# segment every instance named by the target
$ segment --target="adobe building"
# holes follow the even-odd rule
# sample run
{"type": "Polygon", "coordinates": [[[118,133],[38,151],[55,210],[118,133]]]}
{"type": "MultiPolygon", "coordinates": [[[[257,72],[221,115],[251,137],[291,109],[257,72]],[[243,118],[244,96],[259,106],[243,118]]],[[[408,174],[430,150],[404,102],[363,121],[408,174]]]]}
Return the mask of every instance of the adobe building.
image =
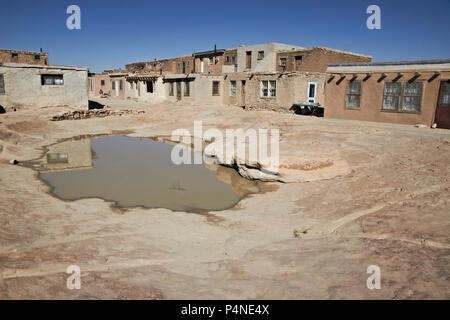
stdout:
{"type": "Polygon", "coordinates": [[[328,63],[349,63],[369,62],[373,59],[369,56],[325,48],[304,48],[287,44],[277,43],[269,43],[226,49],[217,49],[194,53],[190,56],[184,56],[168,59],[134,63],[126,65],[126,79],[125,94],[121,94],[120,83],[115,84],[117,92],[111,87],[112,96],[154,103],[165,101],[178,101],[208,105],[228,105],[243,106],[253,109],[267,109],[279,111],[288,111],[295,102],[303,102],[307,101],[323,105],[325,101],[325,74],[328,63]],[[302,56],[301,68],[292,62],[302,56]],[[284,59],[287,63],[283,64],[284,59]]]}
{"type": "Polygon", "coordinates": [[[0,49],[0,64],[7,63],[15,63],[33,65],[49,65],[48,53],[40,52],[34,52],[14,50],[10,50],[0,49]]]}
{"type": "Polygon", "coordinates": [[[414,125],[423,124],[429,127],[436,123],[438,128],[450,128],[450,59],[444,60],[435,60],[396,62],[370,63],[339,65],[329,65],[327,71],[325,106],[325,117],[339,119],[360,120],[414,125]]]}
{"type": "Polygon", "coordinates": [[[2,63],[0,66],[0,104],[5,110],[9,110],[24,107],[35,107],[58,106],[64,105],[78,107],[88,107],[88,69],[79,67],[56,66],[46,65],[35,65],[11,63],[2,63]]]}
{"type": "Polygon", "coordinates": [[[97,98],[101,97],[100,90],[102,90],[104,94],[111,94],[111,81],[109,76],[107,73],[97,74],[93,73],[89,73],[89,98],[97,98]]]}

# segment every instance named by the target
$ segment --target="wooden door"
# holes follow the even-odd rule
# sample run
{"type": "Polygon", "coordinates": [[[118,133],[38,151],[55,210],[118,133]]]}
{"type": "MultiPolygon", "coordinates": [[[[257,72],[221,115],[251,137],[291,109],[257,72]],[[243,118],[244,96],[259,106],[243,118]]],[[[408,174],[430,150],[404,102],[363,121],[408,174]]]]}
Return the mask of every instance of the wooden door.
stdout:
{"type": "Polygon", "coordinates": [[[436,109],[435,122],[438,128],[450,129],[450,80],[441,82],[439,94],[438,99],[438,103],[436,109]]]}
{"type": "Polygon", "coordinates": [[[247,51],[246,54],[246,67],[247,69],[251,69],[252,59],[252,53],[251,51],[247,51]]]}

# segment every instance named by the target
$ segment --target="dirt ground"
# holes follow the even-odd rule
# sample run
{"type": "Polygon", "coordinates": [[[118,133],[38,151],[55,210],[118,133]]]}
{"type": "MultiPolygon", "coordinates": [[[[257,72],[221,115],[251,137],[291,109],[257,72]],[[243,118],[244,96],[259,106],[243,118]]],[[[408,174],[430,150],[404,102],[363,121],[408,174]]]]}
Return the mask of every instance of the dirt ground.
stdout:
{"type": "Polygon", "coordinates": [[[48,121],[51,117],[72,110],[68,107],[21,110],[0,115],[0,299],[415,299],[450,298],[449,280],[450,248],[449,234],[450,212],[450,131],[351,121],[340,121],[226,107],[187,106],[168,104],[139,108],[146,113],[68,121],[48,121]],[[50,195],[46,186],[32,169],[8,163],[12,159],[23,161],[40,157],[45,146],[73,136],[125,132],[131,136],[169,135],[176,128],[193,129],[193,120],[203,120],[205,127],[232,128],[280,128],[280,165],[286,178],[286,183],[272,182],[265,185],[264,192],[246,197],[232,209],[206,214],[175,212],[165,209],[148,209],[138,208],[121,211],[100,199],[62,201],[50,195]],[[68,290],[66,269],[70,264],[81,267],[81,290],[68,290]],[[381,271],[381,290],[369,290],[366,285],[369,265],[378,265],[381,271]]]}

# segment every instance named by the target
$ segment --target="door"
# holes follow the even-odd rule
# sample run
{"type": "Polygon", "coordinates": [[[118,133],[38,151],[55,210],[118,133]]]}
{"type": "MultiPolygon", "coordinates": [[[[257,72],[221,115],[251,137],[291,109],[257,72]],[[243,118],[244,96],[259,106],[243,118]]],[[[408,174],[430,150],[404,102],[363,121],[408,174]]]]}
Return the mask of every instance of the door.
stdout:
{"type": "Polygon", "coordinates": [[[118,96],[119,96],[119,81],[116,80],[115,83],[115,95],[118,96]]]}
{"type": "Polygon", "coordinates": [[[186,72],[186,64],[184,60],[182,63],[182,73],[185,74],[186,72]]]}
{"type": "Polygon", "coordinates": [[[308,96],[307,101],[311,103],[315,103],[316,101],[316,95],[317,83],[315,82],[309,82],[308,85],[308,96]]]}
{"type": "Polygon", "coordinates": [[[435,122],[438,128],[450,129],[450,80],[446,81],[442,81],[440,87],[438,102],[436,109],[435,122]]]}
{"type": "Polygon", "coordinates": [[[245,94],[246,80],[241,80],[241,105],[243,106],[247,105],[245,103],[245,94]]]}
{"type": "Polygon", "coordinates": [[[176,82],[177,99],[177,100],[181,100],[181,82],[179,81],[176,82]]]}
{"type": "Polygon", "coordinates": [[[251,69],[252,59],[252,53],[251,51],[247,51],[246,54],[246,67],[247,69],[251,69]]]}

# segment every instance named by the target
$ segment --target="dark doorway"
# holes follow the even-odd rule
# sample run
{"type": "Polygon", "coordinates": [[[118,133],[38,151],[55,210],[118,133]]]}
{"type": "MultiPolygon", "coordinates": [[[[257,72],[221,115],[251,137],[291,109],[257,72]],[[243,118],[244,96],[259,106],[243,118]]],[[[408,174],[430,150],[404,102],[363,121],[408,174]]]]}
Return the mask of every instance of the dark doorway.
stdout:
{"type": "Polygon", "coordinates": [[[181,100],[181,82],[179,81],[176,82],[177,99],[177,100],[181,100]]]}
{"type": "Polygon", "coordinates": [[[244,106],[246,105],[245,98],[245,94],[246,80],[241,80],[241,105],[244,106]]]}
{"type": "Polygon", "coordinates": [[[438,103],[436,109],[435,122],[438,128],[450,129],[450,80],[441,82],[438,100],[438,103]]]}

